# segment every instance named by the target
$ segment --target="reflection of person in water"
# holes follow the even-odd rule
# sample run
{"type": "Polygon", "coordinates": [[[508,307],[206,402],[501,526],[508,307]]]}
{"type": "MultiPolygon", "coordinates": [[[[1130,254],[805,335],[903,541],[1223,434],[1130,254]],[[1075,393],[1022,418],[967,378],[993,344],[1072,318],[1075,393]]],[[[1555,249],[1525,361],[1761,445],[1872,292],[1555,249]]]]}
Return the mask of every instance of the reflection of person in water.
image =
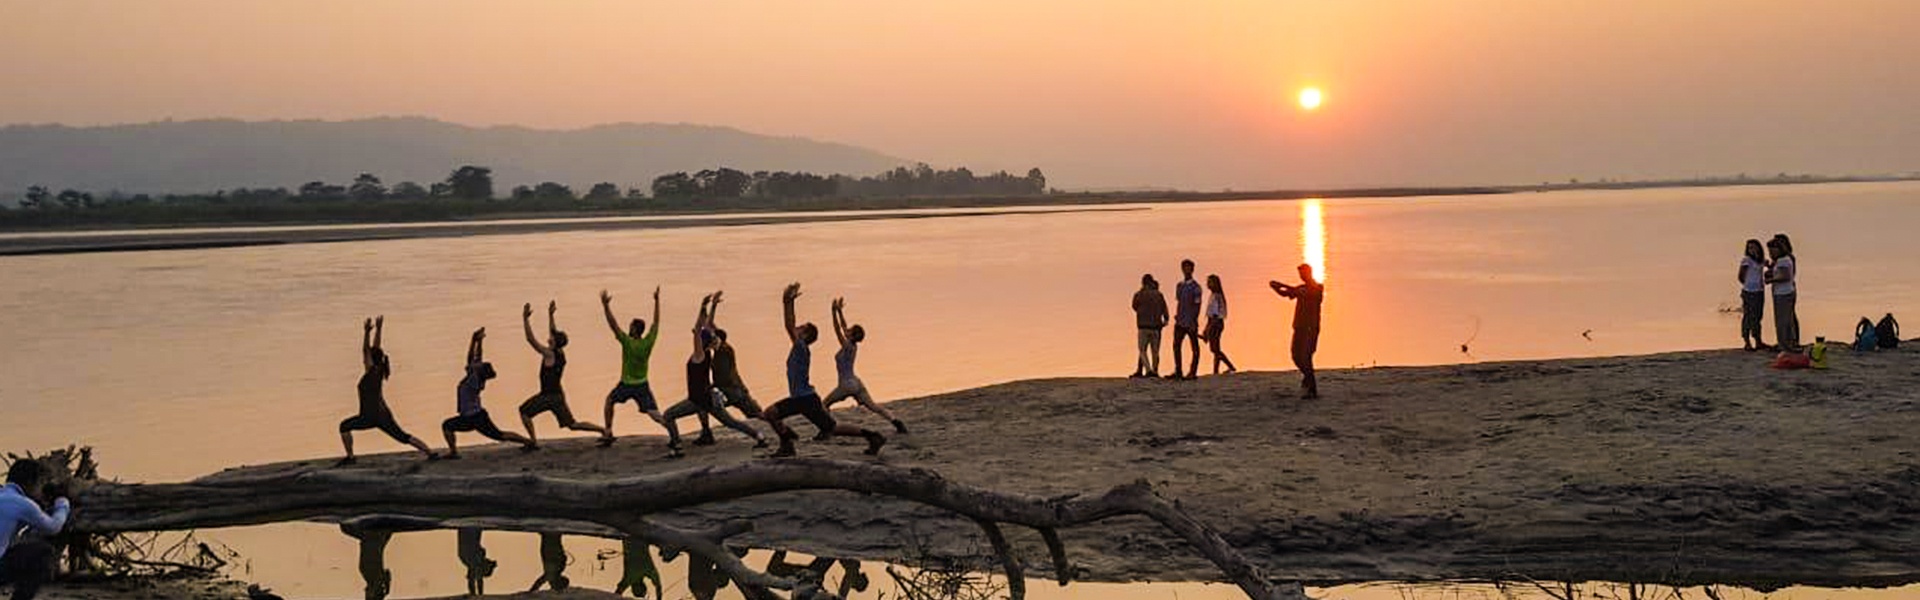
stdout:
{"type": "MultiPolygon", "coordinates": [[[[688,553],[688,571],[687,584],[690,592],[696,600],[712,600],[720,590],[728,586],[730,582],[729,578],[711,561],[695,553],[688,553]]],[[[674,561],[679,555],[681,550],[662,546],[661,557],[663,561],[674,561]]],[[[748,553],[746,548],[735,548],[730,550],[736,557],[743,557],[748,553]]]]}
{"type": "Polygon", "coordinates": [[[458,529],[457,538],[459,559],[466,568],[467,592],[469,596],[480,596],[485,594],[485,579],[491,577],[498,563],[488,558],[485,548],[481,544],[481,530],[470,528],[458,529]]]}
{"type": "Polygon", "coordinates": [[[861,561],[853,559],[842,559],[838,562],[842,569],[842,575],[837,590],[837,595],[842,598],[848,598],[851,591],[866,592],[870,586],[870,578],[864,573],[861,561]]]}
{"type": "Polygon", "coordinates": [[[384,566],[384,552],[392,535],[391,531],[362,529],[345,525],[341,525],[342,532],[359,540],[358,570],[365,584],[364,592],[366,600],[383,600],[391,590],[392,573],[384,566]]]}
{"type": "Polygon", "coordinates": [[[645,585],[649,580],[653,585],[655,598],[664,598],[660,574],[653,560],[647,543],[637,538],[628,537],[622,540],[623,575],[614,592],[616,596],[630,590],[635,598],[647,597],[645,585]]]}
{"type": "Polygon", "coordinates": [[[535,592],[545,585],[556,591],[564,591],[570,587],[570,580],[564,575],[567,559],[561,535],[556,533],[541,533],[539,554],[542,562],[543,572],[528,589],[529,593],[535,592]]]}

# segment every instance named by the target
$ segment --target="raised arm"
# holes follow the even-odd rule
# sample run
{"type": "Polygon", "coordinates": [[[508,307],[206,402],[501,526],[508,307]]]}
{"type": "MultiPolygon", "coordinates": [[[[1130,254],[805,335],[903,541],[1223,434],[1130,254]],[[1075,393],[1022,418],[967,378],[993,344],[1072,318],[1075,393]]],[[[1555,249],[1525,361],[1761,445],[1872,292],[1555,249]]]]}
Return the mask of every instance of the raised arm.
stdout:
{"type": "Polygon", "coordinates": [[[603,312],[608,326],[616,338],[620,338],[624,335],[619,326],[610,305],[612,298],[608,291],[603,290],[600,297],[603,307],[603,312]]]}
{"type": "Polygon", "coordinates": [[[551,352],[550,349],[542,345],[538,340],[531,325],[531,317],[533,310],[530,303],[523,304],[523,327],[527,342],[538,352],[544,357],[549,356],[551,352]]]}
{"type": "Polygon", "coordinates": [[[653,306],[652,321],[646,334],[649,337],[657,337],[660,326],[661,304],[660,298],[661,288],[657,286],[653,293],[653,306]]]}
{"type": "Polygon", "coordinates": [[[785,330],[791,341],[798,343],[800,338],[796,323],[795,302],[801,293],[799,283],[795,282],[786,287],[783,293],[784,325],[785,330]]]}
{"type": "Polygon", "coordinates": [[[483,343],[485,336],[485,328],[481,327],[475,331],[472,335],[467,355],[467,364],[472,365],[483,361],[483,343]]]}
{"type": "Polygon", "coordinates": [[[555,315],[557,311],[557,300],[550,300],[547,313],[548,315],[548,324],[549,340],[556,336],[554,335],[559,333],[556,322],[555,315]]]}
{"type": "Polygon", "coordinates": [[[373,364],[372,349],[376,346],[371,337],[374,327],[372,319],[367,319],[364,324],[363,331],[363,342],[362,347],[363,367],[371,368],[373,364]]]}
{"type": "Polygon", "coordinates": [[[707,323],[709,327],[717,328],[717,313],[723,298],[723,291],[716,290],[711,296],[712,302],[708,312],[707,323]]]}
{"type": "Polygon", "coordinates": [[[845,302],[844,298],[836,298],[832,304],[832,322],[837,339],[841,345],[849,345],[846,320],[844,316],[844,310],[845,302]]]}
{"type": "Polygon", "coordinates": [[[705,346],[702,341],[702,333],[706,329],[709,316],[709,308],[712,302],[712,296],[708,295],[702,298],[700,309],[692,330],[691,341],[694,353],[697,355],[705,350],[705,346]]]}

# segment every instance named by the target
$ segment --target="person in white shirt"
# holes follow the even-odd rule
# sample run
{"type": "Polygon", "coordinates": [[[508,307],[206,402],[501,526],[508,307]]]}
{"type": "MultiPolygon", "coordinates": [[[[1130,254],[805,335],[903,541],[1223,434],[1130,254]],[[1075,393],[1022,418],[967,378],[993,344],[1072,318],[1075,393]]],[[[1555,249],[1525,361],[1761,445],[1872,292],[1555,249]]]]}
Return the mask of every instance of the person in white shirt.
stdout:
{"type": "Polygon", "coordinates": [[[1737,280],[1742,284],[1741,295],[1741,335],[1745,350],[1751,351],[1771,349],[1762,340],[1762,325],[1766,301],[1765,277],[1767,270],[1767,259],[1761,241],[1749,238],[1746,242],[1744,254],[1740,260],[1737,280]]]}
{"type": "Polygon", "coordinates": [[[1785,234],[1778,234],[1767,244],[1772,256],[1772,266],[1766,277],[1766,282],[1771,285],[1775,311],[1776,342],[1783,351],[1797,351],[1800,347],[1800,334],[1796,311],[1797,291],[1797,266],[1790,241],[1785,234]]]}
{"type": "Polygon", "coordinates": [[[1204,336],[1208,343],[1213,359],[1213,374],[1220,374],[1220,367],[1224,362],[1228,373],[1235,373],[1237,369],[1221,347],[1227,313],[1227,301],[1221,282],[1217,275],[1211,274],[1207,277],[1206,284],[1210,294],[1205,310],[1207,321],[1204,336]]]}
{"type": "Polygon", "coordinates": [[[41,494],[46,474],[44,465],[32,460],[16,460],[9,469],[4,487],[0,487],[0,579],[13,585],[12,600],[33,600],[41,586],[53,577],[57,555],[52,545],[45,539],[60,532],[70,515],[70,503],[63,493],[53,503],[53,512],[49,515],[34,498],[41,494]],[[24,531],[30,535],[16,539],[24,531]]]}

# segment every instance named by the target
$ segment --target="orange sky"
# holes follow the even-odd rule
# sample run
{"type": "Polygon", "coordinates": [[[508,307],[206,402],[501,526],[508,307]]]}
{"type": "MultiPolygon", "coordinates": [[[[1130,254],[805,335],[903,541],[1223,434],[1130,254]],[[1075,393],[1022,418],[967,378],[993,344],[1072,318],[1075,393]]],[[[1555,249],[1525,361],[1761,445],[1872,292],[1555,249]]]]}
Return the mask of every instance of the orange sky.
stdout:
{"type": "Polygon", "coordinates": [[[990,168],[1044,167],[1058,184],[1086,186],[1162,185],[1203,188],[1308,185],[1479,183],[1783,171],[1872,172],[1920,169],[1920,2],[1902,0],[1331,1],[1063,1],[418,0],[0,0],[0,123],[113,123],[210,117],[339,119],[381,115],[425,115],[464,123],[572,127],[619,121],[697,122],[851,143],[918,160],[990,168]],[[1293,95],[1308,82],[1325,87],[1329,103],[1311,116],[1295,109],[1293,95]]]}

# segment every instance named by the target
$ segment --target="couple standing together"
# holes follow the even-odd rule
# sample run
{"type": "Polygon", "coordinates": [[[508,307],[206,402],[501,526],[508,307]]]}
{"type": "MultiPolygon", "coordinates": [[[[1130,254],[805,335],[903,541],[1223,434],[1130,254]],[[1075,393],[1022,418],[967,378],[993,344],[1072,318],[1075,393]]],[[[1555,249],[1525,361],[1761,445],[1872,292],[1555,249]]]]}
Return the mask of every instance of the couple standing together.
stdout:
{"type": "MultiPolygon", "coordinates": [[[[1227,313],[1227,299],[1218,275],[1208,275],[1206,287],[1211,293],[1204,307],[1208,321],[1203,334],[1199,327],[1202,299],[1201,285],[1193,278],[1195,263],[1189,259],[1181,262],[1183,279],[1176,287],[1177,310],[1173,314],[1175,371],[1168,379],[1193,379],[1197,377],[1199,358],[1198,340],[1202,337],[1206,339],[1213,357],[1215,374],[1225,365],[1228,373],[1238,371],[1221,347],[1227,313]],[[1182,343],[1187,345],[1191,359],[1182,373],[1182,343]]],[[[1318,344],[1324,288],[1315,278],[1311,265],[1303,264],[1298,267],[1301,283],[1294,285],[1273,281],[1269,286],[1280,296],[1295,301],[1291,353],[1293,361],[1302,374],[1302,398],[1318,398],[1313,359],[1318,344]]],[[[1159,359],[1162,330],[1168,323],[1169,313],[1164,295],[1159,290],[1159,284],[1151,274],[1145,274],[1132,302],[1138,333],[1138,359],[1133,378],[1159,377],[1159,359]]]]}
{"type": "Polygon", "coordinates": [[[1797,266],[1791,242],[1786,234],[1777,234],[1763,245],[1757,238],[1746,241],[1744,254],[1740,262],[1738,278],[1742,285],[1742,320],[1741,333],[1745,349],[1750,351],[1771,349],[1762,340],[1762,325],[1769,285],[1774,306],[1777,347],[1783,351],[1797,351],[1800,346],[1800,330],[1796,312],[1797,292],[1797,266]]]}

